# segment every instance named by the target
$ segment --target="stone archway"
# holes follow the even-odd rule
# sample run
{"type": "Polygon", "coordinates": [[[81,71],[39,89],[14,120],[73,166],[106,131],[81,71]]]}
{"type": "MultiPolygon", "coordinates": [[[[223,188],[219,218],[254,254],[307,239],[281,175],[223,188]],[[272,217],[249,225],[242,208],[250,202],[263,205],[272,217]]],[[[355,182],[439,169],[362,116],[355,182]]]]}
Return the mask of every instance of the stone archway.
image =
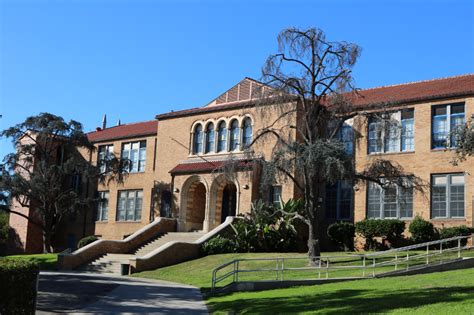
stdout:
{"type": "Polygon", "coordinates": [[[183,186],[181,201],[179,225],[179,231],[206,230],[207,212],[208,197],[206,183],[196,176],[193,176],[187,180],[183,186]]]}
{"type": "Polygon", "coordinates": [[[234,216],[239,213],[239,196],[240,192],[238,183],[227,179],[223,174],[214,179],[210,189],[210,223],[209,230],[224,222],[227,216],[234,216]]]}

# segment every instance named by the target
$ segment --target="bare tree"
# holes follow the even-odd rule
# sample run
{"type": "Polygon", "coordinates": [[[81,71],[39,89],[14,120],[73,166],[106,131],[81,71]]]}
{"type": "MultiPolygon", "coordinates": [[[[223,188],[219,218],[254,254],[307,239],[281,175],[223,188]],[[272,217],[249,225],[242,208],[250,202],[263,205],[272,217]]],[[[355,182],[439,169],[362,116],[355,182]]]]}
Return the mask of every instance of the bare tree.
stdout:
{"type": "Polygon", "coordinates": [[[470,119],[464,125],[459,128],[456,128],[450,135],[450,136],[456,144],[455,149],[455,154],[451,162],[453,165],[457,165],[461,162],[465,162],[467,158],[474,156],[474,119],[470,119]]]}
{"type": "Polygon", "coordinates": [[[352,155],[346,151],[340,136],[344,124],[350,119],[358,118],[367,119],[369,113],[352,105],[357,93],[353,83],[352,70],[360,54],[361,48],[353,43],[328,41],[323,31],[315,28],[304,30],[290,28],[282,31],[278,37],[279,52],[268,57],[262,70],[262,81],[265,85],[260,89],[261,97],[258,105],[260,118],[266,121],[266,127],[258,131],[250,147],[270,139],[275,143],[271,156],[259,160],[262,166],[261,186],[271,185],[276,179],[292,181],[299,191],[304,200],[304,209],[298,213],[287,214],[306,223],[309,228],[308,246],[310,259],[314,262],[320,254],[321,211],[325,185],[344,179],[351,180],[354,184],[360,181],[373,181],[384,187],[398,185],[408,189],[410,185],[421,189],[422,181],[412,175],[410,181],[406,181],[406,175],[401,166],[380,158],[375,160],[362,172],[356,172],[352,155]],[[296,121],[296,124],[284,124],[288,121],[296,121]],[[294,137],[287,137],[293,131],[294,137]]]}

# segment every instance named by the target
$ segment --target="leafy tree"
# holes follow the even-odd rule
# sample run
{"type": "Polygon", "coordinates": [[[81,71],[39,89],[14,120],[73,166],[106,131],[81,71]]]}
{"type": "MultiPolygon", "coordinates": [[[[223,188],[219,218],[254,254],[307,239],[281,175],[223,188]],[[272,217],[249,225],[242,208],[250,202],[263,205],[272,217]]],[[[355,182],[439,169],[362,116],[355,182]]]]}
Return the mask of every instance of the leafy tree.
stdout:
{"type": "MultiPolygon", "coordinates": [[[[262,166],[261,186],[266,188],[278,179],[292,181],[304,200],[304,208],[296,213],[286,213],[293,218],[307,223],[309,230],[308,246],[310,260],[314,263],[320,255],[321,213],[325,185],[344,179],[350,180],[355,184],[360,181],[373,181],[384,187],[395,185],[406,188],[410,185],[421,190],[424,186],[420,179],[412,176],[411,184],[402,178],[407,176],[401,166],[380,158],[376,159],[363,170],[358,172],[355,168],[352,156],[347,152],[339,136],[346,121],[352,118],[366,121],[368,114],[365,110],[352,106],[353,100],[357,95],[352,76],[352,69],[360,54],[361,48],[354,43],[328,41],[323,31],[313,28],[303,30],[292,28],[281,31],[278,37],[279,52],[268,57],[262,70],[262,81],[265,85],[260,89],[261,97],[257,105],[261,118],[269,126],[258,131],[250,147],[262,142],[273,141],[274,145],[271,156],[259,160],[262,166]],[[297,116],[296,123],[287,123],[295,120],[297,116]],[[379,179],[384,176],[384,181],[379,179]],[[287,136],[293,133],[293,137],[287,136]]],[[[381,120],[388,115],[380,115],[381,120]]]]}
{"type": "Polygon", "coordinates": [[[20,206],[31,208],[30,215],[26,215],[11,208],[3,209],[13,215],[18,215],[24,218],[42,230],[44,248],[44,252],[52,252],[51,240],[65,216],[88,209],[94,200],[81,193],[76,184],[78,178],[98,179],[103,182],[113,180],[122,181],[126,171],[128,162],[112,157],[103,162],[107,164],[107,173],[100,173],[100,167],[93,166],[81,155],[80,150],[88,152],[94,151],[94,145],[90,143],[79,122],[72,120],[67,122],[61,117],[46,113],[42,113],[36,116],[28,117],[25,121],[5,130],[0,133],[0,137],[11,138],[17,152],[6,155],[4,159],[6,170],[2,178],[1,184],[8,193],[11,199],[16,201],[20,206]]]}

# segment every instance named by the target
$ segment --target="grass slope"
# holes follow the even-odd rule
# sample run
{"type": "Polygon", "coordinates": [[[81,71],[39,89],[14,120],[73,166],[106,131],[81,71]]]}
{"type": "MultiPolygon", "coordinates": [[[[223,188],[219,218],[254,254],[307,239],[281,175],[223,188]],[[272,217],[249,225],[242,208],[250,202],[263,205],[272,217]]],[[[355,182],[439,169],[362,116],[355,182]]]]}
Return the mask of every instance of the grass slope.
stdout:
{"type": "Polygon", "coordinates": [[[4,258],[15,260],[25,260],[34,262],[38,264],[40,268],[40,270],[56,270],[57,268],[57,254],[33,254],[31,255],[19,255],[7,256],[4,258]]]}
{"type": "Polygon", "coordinates": [[[391,278],[362,280],[347,282],[255,292],[244,292],[218,297],[211,297],[207,302],[211,310],[215,313],[300,313],[323,314],[337,314],[341,313],[352,314],[377,312],[399,314],[472,314],[474,310],[474,269],[467,269],[422,275],[391,278]]]}

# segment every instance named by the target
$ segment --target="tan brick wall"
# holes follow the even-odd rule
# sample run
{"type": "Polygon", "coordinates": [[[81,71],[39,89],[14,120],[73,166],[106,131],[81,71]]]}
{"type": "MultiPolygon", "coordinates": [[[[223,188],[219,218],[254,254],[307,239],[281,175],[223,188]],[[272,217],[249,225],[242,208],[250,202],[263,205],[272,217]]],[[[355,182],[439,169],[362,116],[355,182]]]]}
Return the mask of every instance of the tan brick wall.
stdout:
{"type": "MultiPolygon", "coordinates": [[[[367,154],[367,127],[364,123],[358,131],[363,135],[356,147],[356,167],[358,171],[362,170],[373,160],[379,158],[388,159],[401,165],[406,173],[412,173],[429,183],[432,174],[465,172],[465,219],[449,219],[445,220],[437,219],[430,220],[437,226],[448,226],[465,224],[469,226],[473,225],[474,172],[474,164],[471,158],[455,167],[450,162],[455,154],[452,151],[431,149],[431,109],[433,105],[448,104],[465,101],[465,116],[468,120],[474,113],[474,98],[459,98],[433,102],[427,102],[404,106],[407,108],[414,108],[415,151],[405,153],[367,154]]],[[[430,198],[429,191],[427,195],[417,194],[414,195],[413,209],[414,215],[419,215],[428,220],[430,219],[430,198]]],[[[359,221],[365,218],[366,214],[366,184],[357,185],[359,189],[355,194],[355,222],[359,221]]]]}

